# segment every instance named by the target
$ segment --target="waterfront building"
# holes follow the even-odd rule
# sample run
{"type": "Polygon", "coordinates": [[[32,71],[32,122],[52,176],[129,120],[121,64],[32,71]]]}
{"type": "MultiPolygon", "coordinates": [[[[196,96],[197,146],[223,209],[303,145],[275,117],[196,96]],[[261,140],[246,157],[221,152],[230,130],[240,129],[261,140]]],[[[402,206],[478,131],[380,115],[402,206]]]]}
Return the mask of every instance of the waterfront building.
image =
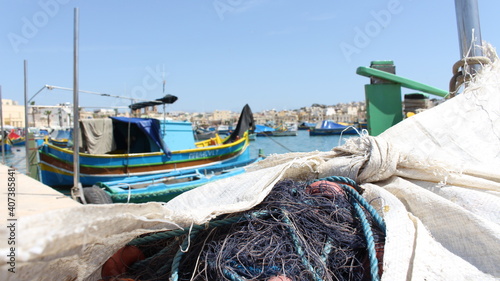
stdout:
{"type": "Polygon", "coordinates": [[[6,125],[16,127],[24,127],[25,125],[24,106],[17,103],[18,102],[13,100],[7,99],[2,99],[2,104],[3,124],[6,125]]]}

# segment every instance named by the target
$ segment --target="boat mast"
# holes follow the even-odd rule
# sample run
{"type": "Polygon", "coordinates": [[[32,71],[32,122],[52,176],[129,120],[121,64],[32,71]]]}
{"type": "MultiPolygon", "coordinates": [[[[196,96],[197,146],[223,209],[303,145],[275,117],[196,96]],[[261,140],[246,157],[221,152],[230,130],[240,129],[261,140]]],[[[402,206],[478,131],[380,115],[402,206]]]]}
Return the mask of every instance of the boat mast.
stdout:
{"type": "Polygon", "coordinates": [[[25,125],[24,136],[25,144],[26,170],[25,174],[28,175],[30,174],[30,168],[28,138],[28,88],[27,67],[27,60],[24,60],[24,105],[25,125]]]}
{"type": "MultiPolygon", "coordinates": [[[[461,59],[469,57],[479,57],[483,56],[482,43],[479,15],[478,4],[477,0],[455,0],[455,6],[460,48],[461,59]]],[[[469,66],[464,70],[469,74],[474,74],[481,68],[480,64],[474,64],[469,66]]]]}
{"type": "Polygon", "coordinates": [[[73,70],[74,74],[73,89],[73,171],[74,169],[73,178],[74,183],[72,189],[73,197],[79,197],[84,204],[86,204],[86,201],[84,197],[82,185],[79,181],[80,177],[79,140],[79,97],[78,64],[78,56],[79,48],[78,50],[79,38],[79,9],[75,7],[74,12],[74,61],[73,70]]]}
{"type": "Polygon", "coordinates": [[[2,156],[2,164],[5,164],[5,138],[3,122],[3,108],[2,97],[1,84],[0,86],[0,122],[2,138],[1,142],[2,156]]]}

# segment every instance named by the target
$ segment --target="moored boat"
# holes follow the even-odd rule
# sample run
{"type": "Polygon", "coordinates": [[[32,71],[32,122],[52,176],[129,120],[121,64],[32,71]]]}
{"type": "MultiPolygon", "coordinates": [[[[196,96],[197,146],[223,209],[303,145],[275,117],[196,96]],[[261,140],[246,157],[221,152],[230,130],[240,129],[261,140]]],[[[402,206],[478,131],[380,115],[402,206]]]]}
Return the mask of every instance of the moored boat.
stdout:
{"type": "Polygon", "coordinates": [[[287,123],[286,124],[282,124],[282,125],[277,127],[273,133],[273,136],[278,136],[276,137],[283,136],[297,136],[298,132],[297,133],[298,127],[296,123],[287,123]]]}
{"type": "Polygon", "coordinates": [[[130,177],[120,181],[103,182],[99,182],[92,186],[83,189],[88,203],[134,203],[157,202],[167,202],[180,194],[213,181],[231,177],[246,172],[245,167],[262,159],[261,157],[255,159],[243,160],[227,164],[217,165],[204,168],[192,169],[145,177],[130,177]],[[88,193],[95,193],[103,196],[93,196],[88,193]]]}
{"type": "MultiPolygon", "coordinates": [[[[104,182],[124,179],[131,176],[146,176],[170,172],[230,163],[250,158],[248,132],[249,124],[243,124],[224,140],[219,137],[200,142],[195,142],[191,123],[185,122],[147,118],[135,118],[113,117],[106,119],[90,119],[81,121],[82,135],[82,143],[80,147],[79,162],[80,181],[83,186],[90,186],[97,182],[104,182]]],[[[46,142],[39,149],[41,176],[41,180],[44,184],[54,187],[69,187],[73,185],[73,148],[62,148],[46,142]]],[[[242,115],[247,114],[244,108],[242,115]]]]}
{"type": "MultiPolygon", "coordinates": [[[[5,143],[2,145],[4,146],[0,145],[0,153],[1,152],[3,151],[7,153],[12,151],[12,145],[9,139],[6,139],[5,143]]],[[[0,144],[1,144],[1,138],[0,140],[0,144]]]]}
{"type": "Polygon", "coordinates": [[[25,138],[22,136],[16,133],[14,129],[13,128],[7,136],[7,137],[10,141],[10,143],[14,146],[18,146],[25,145],[25,138]]]}
{"type": "Polygon", "coordinates": [[[64,148],[68,147],[70,141],[72,137],[72,130],[70,129],[55,129],[49,136],[48,141],[52,144],[56,146],[64,148]]]}
{"type": "Polygon", "coordinates": [[[268,126],[258,124],[254,126],[256,127],[255,132],[257,136],[272,136],[273,134],[276,129],[273,128],[268,126]]]}
{"type": "Polygon", "coordinates": [[[208,129],[200,127],[195,129],[195,136],[197,141],[205,140],[216,137],[217,132],[216,131],[215,129],[211,131],[209,127],[208,129]]]}
{"type": "Polygon", "coordinates": [[[320,123],[317,124],[316,127],[312,128],[308,131],[310,136],[326,135],[333,135],[356,134],[358,133],[357,129],[352,126],[348,126],[342,125],[331,120],[325,120],[320,123]]]}
{"type": "Polygon", "coordinates": [[[307,122],[303,122],[298,126],[298,130],[310,130],[310,129],[315,127],[316,125],[316,123],[307,122]]]}
{"type": "Polygon", "coordinates": [[[232,132],[233,128],[232,126],[226,125],[219,125],[217,128],[217,134],[218,134],[222,136],[226,136],[228,135],[232,132]]]}

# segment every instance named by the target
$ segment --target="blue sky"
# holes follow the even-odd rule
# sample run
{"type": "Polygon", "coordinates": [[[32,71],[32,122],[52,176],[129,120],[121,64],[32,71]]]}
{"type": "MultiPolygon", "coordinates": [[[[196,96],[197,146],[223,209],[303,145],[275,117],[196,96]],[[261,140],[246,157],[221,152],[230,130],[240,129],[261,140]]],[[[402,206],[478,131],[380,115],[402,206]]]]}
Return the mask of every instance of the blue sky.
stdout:
{"type": "MultiPolygon", "coordinates": [[[[368,66],[372,60],[394,60],[397,74],[438,88],[447,89],[453,64],[460,59],[454,1],[408,0],[361,1],[333,0],[300,1],[296,0],[216,0],[167,1],[153,0],[140,1],[50,0],[29,1],[25,0],[0,0],[0,82],[3,98],[24,102],[23,61],[28,61],[28,89],[30,98],[46,84],[71,88],[73,84],[73,16],[75,7],[79,7],[80,23],[79,83],[81,90],[91,91],[141,99],[155,99],[167,94],[177,95],[179,100],[166,110],[197,112],[219,110],[230,110],[238,112],[247,102],[255,112],[270,109],[295,109],[315,103],[330,104],[364,100],[364,86],[370,80],[355,73],[357,66],[368,66]],[[164,94],[162,80],[166,81],[164,94]]],[[[499,20],[500,0],[484,0],[479,3],[482,39],[496,46],[500,45],[499,20]]],[[[72,102],[72,91],[44,90],[34,98],[35,104],[52,105],[63,102],[72,102]]],[[[81,93],[79,104],[84,107],[113,106],[127,106],[131,102],[81,93]]]]}

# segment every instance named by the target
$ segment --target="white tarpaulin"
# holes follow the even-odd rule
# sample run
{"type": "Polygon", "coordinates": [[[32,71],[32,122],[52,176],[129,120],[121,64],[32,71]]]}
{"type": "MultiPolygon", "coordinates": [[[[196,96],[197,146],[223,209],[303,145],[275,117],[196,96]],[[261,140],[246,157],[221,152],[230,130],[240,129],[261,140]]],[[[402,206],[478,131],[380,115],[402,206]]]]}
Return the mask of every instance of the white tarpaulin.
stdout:
{"type": "MultiPolygon", "coordinates": [[[[278,180],[286,178],[307,180],[331,176],[347,176],[356,180],[365,190],[363,195],[384,218],[387,229],[382,280],[496,280],[500,277],[500,66],[498,61],[483,68],[483,73],[461,94],[434,108],[409,118],[376,137],[365,136],[350,140],[344,145],[327,152],[291,153],[271,156],[254,166],[245,174],[208,184],[183,194],[168,203],[97,205],[59,210],[19,219],[17,274],[8,274],[6,265],[8,248],[3,246],[0,255],[2,261],[1,280],[98,280],[101,265],[116,251],[139,234],[166,229],[173,229],[206,222],[218,215],[250,209],[263,199],[278,180]]],[[[0,235],[5,238],[8,230],[1,228],[0,235]]]]}

